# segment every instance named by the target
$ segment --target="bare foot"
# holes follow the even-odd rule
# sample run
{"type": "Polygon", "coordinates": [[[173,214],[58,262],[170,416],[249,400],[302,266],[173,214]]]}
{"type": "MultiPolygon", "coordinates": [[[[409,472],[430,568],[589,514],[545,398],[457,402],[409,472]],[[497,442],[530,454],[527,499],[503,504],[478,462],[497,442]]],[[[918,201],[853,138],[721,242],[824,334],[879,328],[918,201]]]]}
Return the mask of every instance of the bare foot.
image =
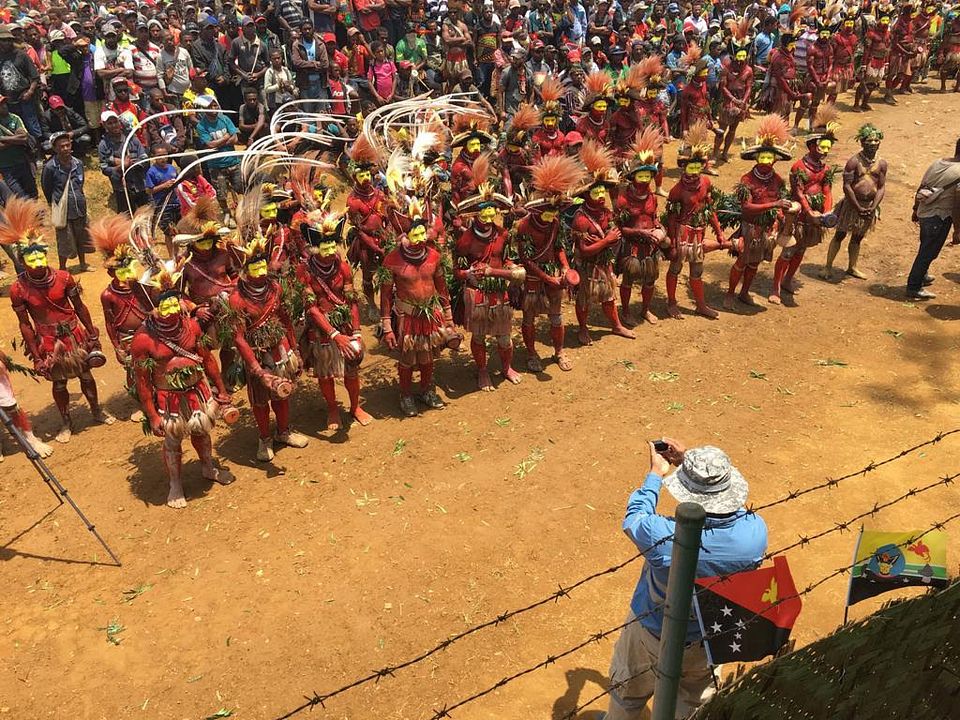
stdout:
{"type": "Polygon", "coordinates": [[[361,407],[357,407],[351,411],[351,414],[356,421],[362,426],[367,426],[375,419],[361,407]]]}
{"type": "Polygon", "coordinates": [[[658,187],[655,192],[655,194],[661,197],[668,197],[668,193],[662,187],[658,187]]]}
{"type": "Polygon", "coordinates": [[[181,509],[186,507],[187,503],[183,492],[182,485],[175,486],[171,484],[166,504],[169,507],[177,509],[181,509]]]}
{"type": "Polygon", "coordinates": [[[504,368],[503,373],[505,379],[515,385],[520,383],[522,378],[512,367],[508,367],[504,368]]]}
{"type": "Polygon", "coordinates": [[[539,356],[535,354],[528,354],[527,364],[527,368],[530,372],[537,373],[542,372],[543,368],[542,362],[539,356]]]}
{"type": "Polygon", "coordinates": [[[98,424],[111,425],[116,422],[116,418],[111,415],[102,409],[99,409],[93,416],[94,422],[98,424]]]}
{"type": "Polygon", "coordinates": [[[697,306],[696,310],[697,314],[698,314],[709,319],[715,319],[719,318],[719,312],[707,305],[700,305],[702,306],[697,306]]]}
{"type": "Polygon", "coordinates": [[[782,305],[782,300],[778,294],[771,294],[768,298],[768,303],[776,305],[782,305]]]}
{"type": "Polygon", "coordinates": [[[32,432],[28,432],[24,435],[36,453],[42,458],[50,457],[54,449],[49,445],[40,441],[32,432]]]}
{"type": "Polygon", "coordinates": [[[341,428],[341,420],[340,411],[338,406],[334,406],[333,408],[329,408],[327,418],[326,429],[337,431],[341,428]]]}
{"type": "Polygon", "coordinates": [[[649,310],[643,310],[641,314],[642,320],[652,325],[656,325],[658,321],[657,317],[649,310]]]}
{"type": "Polygon", "coordinates": [[[585,328],[580,328],[578,335],[578,340],[581,345],[592,345],[592,340],[587,329],[585,328]]]}
{"type": "Polygon", "coordinates": [[[478,369],[478,386],[481,391],[488,392],[494,390],[490,377],[489,372],[486,368],[478,369]]]}
{"type": "Polygon", "coordinates": [[[729,310],[733,310],[735,306],[735,295],[732,293],[727,293],[724,297],[723,301],[723,305],[724,309],[729,310]]]}
{"type": "Polygon", "coordinates": [[[612,334],[629,339],[635,339],[637,334],[623,325],[619,325],[612,328],[612,334]]]}
{"type": "Polygon", "coordinates": [[[673,303],[667,305],[667,313],[670,318],[678,320],[683,320],[684,318],[677,304],[673,303]]]}
{"type": "Polygon", "coordinates": [[[749,306],[756,307],[760,305],[753,296],[748,292],[741,292],[738,296],[739,301],[744,304],[749,306]]]}
{"type": "Polygon", "coordinates": [[[55,437],[56,442],[64,444],[69,443],[72,436],[72,425],[68,419],[63,425],[55,437]]]}
{"type": "Polygon", "coordinates": [[[220,468],[215,465],[211,465],[211,466],[202,470],[202,478],[215,482],[221,485],[230,485],[235,479],[232,473],[228,470],[224,468],[220,468]]]}
{"type": "Polygon", "coordinates": [[[846,275],[858,279],[867,279],[867,275],[855,267],[851,267],[846,270],[846,275]]]}
{"type": "Polygon", "coordinates": [[[137,410],[130,414],[129,421],[137,423],[142,422],[145,416],[142,410],[137,410]]]}
{"type": "Polygon", "coordinates": [[[621,322],[624,326],[628,328],[632,328],[639,324],[628,310],[621,308],[620,313],[620,318],[621,322]]]}
{"type": "Polygon", "coordinates": [[[572,370],[572,365],[568,358],[563,353],[559,353],[553,357],[561,371],[568,371],[572,370]]]}

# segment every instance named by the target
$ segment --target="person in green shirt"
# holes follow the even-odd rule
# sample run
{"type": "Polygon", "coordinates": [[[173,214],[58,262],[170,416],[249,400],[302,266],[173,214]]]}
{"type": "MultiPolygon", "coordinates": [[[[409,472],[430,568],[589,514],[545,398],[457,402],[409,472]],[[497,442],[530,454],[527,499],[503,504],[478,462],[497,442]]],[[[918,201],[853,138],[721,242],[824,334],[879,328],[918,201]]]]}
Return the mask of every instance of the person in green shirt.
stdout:
{"type": "Polygon", "coordinates": [[[405,61],[412,63],[414,71],[420,74],[425,66],[428,54],[425,41],[417,33],[414,25],[408,24],[406,28],[406,34],[396,43],[396,62],[405,61]]]}
{"type": "Polygon", "coordinates": [[[6,97],[0,96],[0,174],[14,194],[20,197],[38,198],[38,191],[31,163],[29,149],[29,138],[25,125],[19,116],[10,112],[6,97]]]}

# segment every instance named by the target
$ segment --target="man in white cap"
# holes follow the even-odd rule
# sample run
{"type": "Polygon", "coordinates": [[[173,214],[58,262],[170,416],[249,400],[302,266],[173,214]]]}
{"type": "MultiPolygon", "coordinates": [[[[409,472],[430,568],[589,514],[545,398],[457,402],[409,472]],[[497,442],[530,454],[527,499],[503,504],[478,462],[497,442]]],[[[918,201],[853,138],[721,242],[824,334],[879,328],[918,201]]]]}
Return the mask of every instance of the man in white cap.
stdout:
{"type": "MultiPolygon", "coordinates": [[[[665,599],[672,554],[672,541],[662,541],[675,533],[675,519],[656,513],[661,486],[665,485],[677,502],[693,502],[702,506],[706,513],[696,576],[709,577],[754,569],[767,550],[767,529],[763,520],[745,509],[749,484],[723,451],[711,445],[686,450],[679,441],[663,438],[668,447],[661,456],[650,442],[650,469],[641,487],[633,492],[628,501],[623,530],[639,549],[646,552],[644,566],[632,599],[628,620],[643,618],[626,626],[616,642],[610,670],[610,702],[606,720],[637,720],[647,717],[645,706],[653,694],[663,618],[662,605],[665,599]],[[671,464],[678,467],[669,474],[671,464]]],[[[713,678],[708,666],[698,623],[695,619],[689,623],[676,708],[676,718],[684,718],[714,694],[713,678]]]]}

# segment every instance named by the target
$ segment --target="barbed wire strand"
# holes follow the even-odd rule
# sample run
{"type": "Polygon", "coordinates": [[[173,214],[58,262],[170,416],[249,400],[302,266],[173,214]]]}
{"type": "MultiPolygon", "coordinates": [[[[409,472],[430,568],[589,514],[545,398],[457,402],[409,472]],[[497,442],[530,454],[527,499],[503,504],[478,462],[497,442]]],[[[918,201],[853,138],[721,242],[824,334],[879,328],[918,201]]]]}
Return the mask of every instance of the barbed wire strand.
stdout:
{"type": "MultiPolygon", "coordinates": [[[[314,692],[312,696],[304,696],[305,702],[283,715],[278,716],[277,720],[286,720],[319,704],[323,707],[327,700],[369,683],[378,683],[382,678],[394,676],[395,672],[416,665],[457,642],[486,628],[498,626],[507,620],[568,596],[570,592],[594,580],[617,572],[639,560],[656,547],[672,539],[672,535],[659,541],[652,546],[606,569],[592,573],[565,587],[561,585],[555,592],[526,606],[506,612],[480,624],[467,629],[450,637],[416,656],[398,664],[373,671],[340,687],[322,694],[314,692]]],[[[879,462],[872,462],[860,469],[801,490],[793,491],[782,497],[762,505],[748,507],[748,512],[754,513],[791,502],[802,496],[821,490],[835,487],[843,481],[866,474],[926,447],[934,445],[946,438],[960,432],[959,428],[947,431],[942,431],[932,438],[904,449],[879,462]]],[[[823,536],[823,533],[799,541],[787,549],[792,548],[823,536]]],[[[829,532],[841,531],[839,525],[829,532]]],[[[773,554],[769,554],[762,559],[769,559],[773,554]]],[[[778,553],[786,551],[782,548],[778,553]]]]}

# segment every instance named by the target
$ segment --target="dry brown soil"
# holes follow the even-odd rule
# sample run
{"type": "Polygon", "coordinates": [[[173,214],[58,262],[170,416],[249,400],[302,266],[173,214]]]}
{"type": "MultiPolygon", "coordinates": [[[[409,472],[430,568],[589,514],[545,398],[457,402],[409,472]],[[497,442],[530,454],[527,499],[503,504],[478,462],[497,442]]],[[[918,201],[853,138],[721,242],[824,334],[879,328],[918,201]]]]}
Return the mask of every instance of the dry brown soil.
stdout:
{"type": "MultiPolygon", "coordinates": [[[[253,462],[256,434],[248,412],[232,431],[217,430],[215,448],[239,478],[230,488],[203,484],[191,450],[186,465],[189,507],[181,512],[165,508],[166,481],[155,440],[130,421],[97,428],[73,385],[77,432],[70,446],[57,446],[49,465],[123,560],[122,569],[104,565],[105,555],[68,507],[59,507],[22,454],[6,457],[0,494],[0,716],[13,718],[200,719],[228,709],[236,718],[273,718],[299,704],[304,693],[327,691],[375,668],[396,664],[453,634],[630,556],[635,550],[619,531],[625,500],[647,471],[646,439],[663,435],[723,446],[750,480],[752,501],[761,502],[888,455],[960,423],[960,375],[953,360],[960,340],[960,248],[947,247],[935,267],[937,300],[921,305],[904,302],[902,287],[917,244],[917,230],[909,221],[912,192],[926,165],[954,148],[960,97],[920,92],[893,108],[879,104],[869,117],[887,133],[881,152],[891,167],[882,221],[865,245],[862,265],[870,280],[828,283],[815,279],[826,248],[813,249],[802,267],[803,289],[792,306],[726,313],[716,322],[694,317],[642,327],[633,343],[595,330],[593,347],[570,350],[575,370],[563,375],[554,367],[490,394],[476,393],[468,354],[442,359],[436,376],[449,408],[410,420],[399,419],[393,361],[375,344],[364,366],[364,398],[377,422],[336,434],[320,432],[321,398],[306,380],[294,402],[294,421],[312,440],[306,451],[280,450],[273,465],[253,462]],[[115,621],[124,628],[110,643],[105,628],[115,621]]],[[[589,584],[568,598],[467,639],[411,670],[344,694],[309,717],[416,720],[622,621],[639,569],[638,564],[589,584]]],[[[952,439],[873,474],[768,511],[771,547],[786,545],[957,468],[960,440],[952,439]]],[[[455,712],[454,718],[556,718],[602,689],[613,643],[606,640],[455,712]]],[[[829,632],[842,621],[846,581],[839,577],[807,596],[794,636],[803,645],[829,632]]],[[[882,513],[870,526],[898,529],[922,528],[956,510],[960,491],[948,488],[929,492],[882,513]]],[[[853,536],[831,536],[788,554],[800,587],[851,561],[853,536]]],[[[50,439],[58,424],[47,386],[16,376],[18,391],[42,435],[50,439]]],[[[109,409],[120,417],[132,410],[114,358],[96,377],[109,409]]],[[[719,307],[731,259],[718,253],[707,260],[708,296],[719,307]]],[[[834,160],[842,164],[857,148],[851,137],[864,117],[847,112],[834,160]]],[[[99,270],[82,277],[95,318],[102,325],[97,296],[107,277],[99,270]]],[[[727,190],[748,165],[738,160],[723,168],[719,184],[727,190]]],[[[0,316],[7,344],[18,332],[8,306],[0,316]]],[[[764,266],[755,289],[767,292],[771,267],[764,266]]],[[[853,608],[855,618],[880,605],[878,599],[853,608]]],[[[96,207],[101,213],[103,184],[94,176],[96,207]]],[[[655,310],[663,314],[662,284],[655,310]]]]}

